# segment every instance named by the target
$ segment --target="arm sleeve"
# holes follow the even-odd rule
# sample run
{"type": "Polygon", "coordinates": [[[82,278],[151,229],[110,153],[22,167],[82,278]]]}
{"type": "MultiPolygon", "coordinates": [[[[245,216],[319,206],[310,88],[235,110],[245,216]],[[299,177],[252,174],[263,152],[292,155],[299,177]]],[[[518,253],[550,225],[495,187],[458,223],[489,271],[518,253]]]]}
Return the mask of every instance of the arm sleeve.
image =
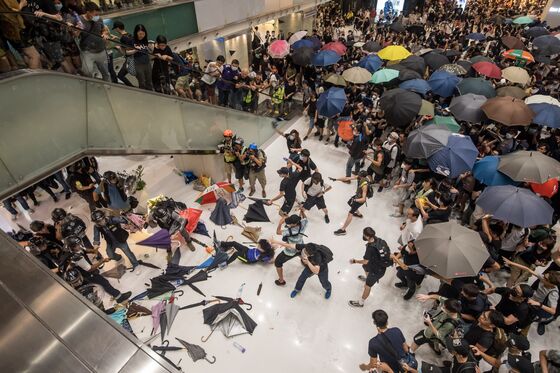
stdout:
{"type": "Polygon", "coordinates": [[[301,251],[305,248],[305,244],[296,244],[295,246],[296,250],[301,251]]]}

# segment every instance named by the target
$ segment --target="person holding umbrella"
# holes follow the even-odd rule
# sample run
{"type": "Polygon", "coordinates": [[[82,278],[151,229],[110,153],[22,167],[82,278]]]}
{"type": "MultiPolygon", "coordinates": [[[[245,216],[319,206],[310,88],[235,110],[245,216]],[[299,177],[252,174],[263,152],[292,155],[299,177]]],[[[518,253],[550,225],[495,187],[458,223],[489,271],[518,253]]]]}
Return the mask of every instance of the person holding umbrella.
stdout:
{"type": "MultiPolygon", "coordinates": [[[[305,236],[305,231],[307,227],[308,220],[297,215],[293,214],[288,217],[281,217],[277,227],[276,234],[281,235],[282,237],[282,241],[294,244],[304,244],[303,240],[305,236]]],[[[276,285],[281,286],[285,285],[286,283],[283,276],[283,264],[301,254],[299,251],[289,248],[285,248],[281,253],[277,255],[274,263],[278,275],[278,279],[274,281],[276,285]]]]}
{"type": "Polygon", "coordinates": [[[264,202],[268,205],[272,205],[273,202],[283,197],[284,198],[284,202],[279,211],[280,216],[288,216],[295,202],[297,193],[296,192],[296,187],[300,180],[300,174],[302,167],[288,158],[287,160],[289,165],[295,167],[297,171],[293,172],[287,167],[283,167],[276,171],[281,178],[279,194],[271,199],[264,202]]]}

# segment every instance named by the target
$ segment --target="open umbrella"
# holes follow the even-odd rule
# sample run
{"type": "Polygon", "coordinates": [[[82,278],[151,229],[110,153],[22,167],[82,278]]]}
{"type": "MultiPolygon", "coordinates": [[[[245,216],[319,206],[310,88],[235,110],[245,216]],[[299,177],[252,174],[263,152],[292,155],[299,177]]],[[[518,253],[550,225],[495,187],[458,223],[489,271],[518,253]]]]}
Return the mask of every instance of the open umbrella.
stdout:
{"type": "Polygon", "coordinates": [[[534,104],[528,104],[529,108],[536,114],[532,121],[537,124],[553,128],[560,128],[560,106],[555,105],[546,103],[538,103],[534,104]]]}
{"type": "Polygon", "coordinates": [[[205,342],[209,339],[212,333],[217,329],[221,330],[223,335],[227,338],[247,333],[252,334],[257,325],[240,305],[246,304],[251,309],[251,305],[245,303],[240,299],[235,299],[217,296],[215,297],[225,301],[225,303],[220,303],[203,309],[204,323],[211,326],[211,332],[209,336],[205,338],[203,336],[202,341],[205,342]]]}
{"type": "Polygon", "coordinates": [[[423,26],[421,25],[409,25],[411,26],[407,26],[407,31],[418,35],[425,33],[425,30],[423,26]]]}
{"type": "Polygon", "coordinates": [[[411,55],[405,59],[400,62],[401,65],[407,68],[417,72],[420,74],[423,74],[425,70],[426,65],[424,60],[423,58],[419,56],[411,55]]]}
{"type": "Polygon", "coordinates": [[[461,51],[454,49],[449,49],[442,52],[437,52],[441,54],[442,54],[448,58],[449,59],[453,59],[451,58],[459,56],[463,53],[461,51]]]}
{"type": "Polygon", "coordinates": [[[480,62],[473,63],[472,68],[480,74],[490,78],[496,79],[500,79],[502,75],[500,70],[498,66],[493,63],[484,61],[480,61],[480,62]]]}
{"type": "Polygon", "coordinates": [[[532,43],[533,49],[536,49],[538,51],[537,54],[546,55],[548,56],[560,53],[560,40],[554,36],[550,35],[544,35],[535,38],[532,43]]]}
{"type": "Polygon", "coordinates": [[[523,182],[530,182],[543,183],[552,178],[556,178],[560,176],[560,162],[552,158],[537,151],[516,151],[501,157],[498,170],[516,181],[523,182]]]}
{"type": "Polygon", "coordinates": [[[496,97],[496,92],[490,83],[490,82],[482,78],[466,78],[458,83],[457,88],[461,95],[465,95],[470,93],[484,96],[488,98],[496,97]]]}
{"type": "Polygon", "coordinates": [[[188,354],[194,362],[203,359],[210,363],[210,364],[214,364],[216,360],[215,356],[212,356],[212,360],[211,360],[207,358],[207,354],[203,348],[197,345],[189,343],[181,339],[177,338],[176,339],[177,341],[182,344],[187,351],[188,354]]]}
{"type": "Polygon", "coordinates": [[[418,93],[422,95],[424,95],[431,90],[431,88],[427,81],[426,81],[422,79],[413,79],[402,82],[399,86],[399,88],[407,90],[418,93]]]}
{"type": "Polygon", "coordinates": [[[312,41],[308,39],[302,39],[293,43],[291,46],[294,51],[300,48],[304,47],[313,49],[313,45],[314,45],[312,41]]]}
{"type": "Polygon", "coordinates": [[[346,70],[342,73],[342,77],[348,82],[356,84],[363,84],[367,82],[371,79],[372,75],[367,69],[360,67],[353,67],[346,70]]]}
{"type": "Polygon", "coordinates": [[[383,94],[380,100],[380,106],[384,113],[386,119],[389,125],[402,128],[407,127],[419,112],[422,104],[422,99],[418,94],[398,88],[387,91],[383,94]]]}
{"type": "Polygon", "coordinates": [[[507,36],[504,36],[500,39],[503,44],[509,49],[521,49],[521,50],[525,49],[525,46],[523,42],[518,38],[510,35],[505,35],[507,36]]]}
{"type": "MultiPolygon", "coordinates": [[[[536,38],[540,36],[547,35],[551,34],[550,33],[545,27],[539,26],[534,26],[525,31],[524,30],[524,35],[531,38],[536,38]]],[[[514,48],[517,49],[524,49],[522,48],[514,48]]]]}
{"type": "Polygon", "coordinates": [[[341,56],[345,54],[346,52],[346,46],[342,43],[338,41],[333,41],[335,42],[330,42],[324,45],[321,49],[323,51],[333,51],[339,55],[341,56]]]}
{"type": "Polygon", "coordinates": [[[402,60],[410,56],[411,54],[407,49],[402,46],[398,45],[391,45],[384,48],[378,52],[378,56],[382,59],[391,61],[402,60]]]}
{"type": "Polygon", "coordinates": [[[153,234],[149,237],[143,240],[136,243],[138,245],[153,247],[157,249],[159,248],[166,249],[171,249],[171,239],[168,231],[164,229],[160,229],[159,231],[153,234]]]}
{"type": "Polygon", "coordinates": [[[508,126],[528,125],[531,123],[535,113],[526,105],[524,101],[516,98],[505,96],[507,97],[496,97],[488,99],[481,107],[487,117],[498,122],[508,126]]]}
{"type": "Polygon", "coordinates": [[[345,79],[340,75],[332,73],[332,74],[329,75],[325,81],[326,82],[337,86],[344,87],[347,85],[345,79]]]}
{"type": "Polygon", "coordinates": [[[552,97],[547,95],[533,95],[525,99],[525,103],[528,105],[535,104],[539,104],[544,103],[553,105],[560,106],[560,101],[555,98],[552,97]]]}
{"type": "Polygon", "coordinates": [[[452,132],[457,133],[461,128],[461,127],[457,122],[454,117],[450,116],[443,116],[435,115],[434,118],[426,122],[425,125],[442,125],[446,127],[452,132]]]}
{"type": "Polygon", "coordinates": [[[433,52],[429,52],[429,53],[423,55],[422,57],[425,61],[428,66],[433,70],[437,70],[438,69],[442,66],[450,63],[449,59],[445,56],[441,54],[433,52]]]}
{"type": "Polygon", "coordinates": [[[330,118],[339,113],[343,110],[347,100],[346,95],[344,89],[336,87],[331,87],[320,95],[317,101],[317,107],[319,114],[330,118]]]}
{"type": "Polygon", "coordinates": [[[249,205],[247,212],[244,217],[244,220],[249,223],[250,222],[270,222],[270,219],[268,217],[264,208],[263,201],[259,200],[249,205]]]}
{"type": "Polygon", "coordinates": [[[232,224],[233,221],[229,207],[225,199],[220,197],[217,202],[215,207],[210,216],[210,220],[215,224],[219,226],[224,227],[227,225],[232,224]]]}
{"type": "Polygon", "coordinates": [[[455,64],[446,64],[441,66],[438,70],[439,71],[445,71],[458,76],[467,74],[467,70],[463,67],[461,65],[455,64]]]}
{"type": "Polygon", "coordinates": [[[487,100],[487,98],[483,96],[470,93],[460,96],[454,97],[451,102],[449,109],[454,116],[458,119],[464,121],[472,123],[479,123],[482,119],[483,112],[481,107],[487,100]]]}
{"type": "Polygon", "coordinates": [[[508,85],[508,86],[498,88],[496,91],[496,95],[500,97],[508,96],[518,98],[522,100],[523,99],[528,96],[527,95],[527,91],[526,93],[522,88],[515,86],[508,85]]]}
{"type": "Polygon", "coordinates": [[[290,44],[285,40],[275,40],[269,45],[268,49],[268,53],[271,58],[282,58],[288,55],[290,51],[290,44]]]}
{"type": "Polygon", "coordinates": [[[471,57],[469,61],[473,64],[480,62],[488,62],[493,63],[493,60],[487,56],[477,55],[478,56],[471,57]]]}
{"type": "Polygon", "coordinates": [[[528,16],[522,16],[514,19],[513,22],[514,24],[521,25],[531,24],[535,22],[534,19],[528,16]]]}
{"type": "Polygon", "coordinates": [[[369,77],[371,78],[370,82],[376,84],[380,84],[388,82],[398,78],[399,76],[399,71],[397,70],[386,68],[384,68],[377,71],[371,76],[369,77]]]}
{"type": "Polygon", "coordinates": [[[122,264],[117,264],[117,266],[113,268],[102,273],[100,274],[105,277],[110,278],[120,279],[126,272],[126,266],[122,264]]]}
{"type": "MultiPolygon", "coordinates": [[[[406,81],[414,79],[422,79],[422,76],[416,71],[406,68],[405,69],[401,69],[399,72],[398,79],[401,81],[406,81]]],[[[393,70],[397,65],[389,67],[393,70]]]]}
{"type": "Polygon", "coordinates": [[[478,155],[478,150],[472,141],[470,137],[456,134],[449,135],[449,137],[447,145],[436,152],[427,159],[431,170],[447,177],[454,178],[458,177],[461,174],[472,169],[478,155]]]}
{"type": "Polygon", "coordinates": [[[220,198],[229,193],[235,192],[235,188],[234,185],[228,182],[218,182],[208,187],[202,192],[199,195],[195,201],[196,202],[202,205],[203,204],[214,203],[220,198]]]}
{"type": "Polygon", "coordinates": [[[454,222],[446,222],[426,225],[422,232],[415,241],[415,245],[417,249],[420,264],[445,278],[457,278],[471,276],[477,276],[486,260],[488,259],[489,254],[478,232],[469,229],[454,222]]]}
{"type": "Polygon", "coordinates": [[[435,114],[435,109],[434,104],[426,100],[422,99],[421,101],[421,105],[419,110],[418,115],[422,116],[424,115],[433,117],[435,114]]]}
{"type": "Polygon", "coordinates": [[[435,71],[430,77],[428,81],[429,84],[432,89],[432,92],[442,97],[448,97],[452,96],[458,84],[462,79],[446,71],[435,71]]]}
{"type": "Polygon", "coordinates": [[[475,203],[486,212],[492,214],[494,218],[517,225],[524,228],[544,224],[551,224],[552,220],[553,208],[545,201],[530,190],[509,185],[495,186],[486,187],[475,203]]]}
{"type": "Polygon", "coordinates": [[[550,198],[554,196],[558,191],[559,183],[558,178],[553,178],[543,183],[529,183],[532,190],[540,196],[550,198]]]}
{"type": "Polygon", "coordinates": [[[498,171],[498,167],[500,159],[498,156],[486,156],[475,162],[473,169],[473,176],[479,181],[484,184],[488,186],[507,185],[514,185],[517,183],[506,175],[498,171]]]}
{"type": "Polygon", "coordinates": [[[393,31],[397,33],[402,33],[406,31],[405,27],[401,24],[403,23],[397,21],[392,23],[389,28],[393,31]]]}
{"type": "Polygon", "coordinates": [[[370,73],[374,73],[376,71],[382,66],[383,62],[378,56],[374,54],[370,54],[370,55],[365,56],[358,62],[358,66],[367,69],[370,73]]]}
{"type": "Polygon", "coordinates": [[[316,66],[327,66],[336,64],[339,60],[340,60],[341,56],[335,52],[330,50],[324,50],[317,52],[312,58],[312,64],[316,66]]]}
{"type": "Polygon", "coordinates": [[[291,56],[294,63],[295,64],[301,66],[305,66],[310,65],[312,64],[312,60],[315,54],[314,49],[310,47],[300,47],[293,52],[291,56]]]}
{"type": "Polygon", "coordinates": [[[484,34],[480,33],[468,33],[465,38],[471,40],[477,41],[481,41],[486,40],[486,36],[484,34]]]}
{"type": "Polygon", "coordinates": [[[517,49],[511,49],[504,52],[503,52],[502,56],[509,59],[528,62],[533,62],[536,60],[535,59],[532,54],[526,51],[517,49]]]}
{"type": "Polygon", "coordinates": [[[411,132],[406,140],[404,151],[407,157],[413,158],[426,159],[447,145],[449,138],[452,133],[445,125],[441,125],[433,124],[435,125],[423,126],[411,132]]]}
{"type": "MultiPolygon", "coordinates": [[[[199,282],[208,280],[208,271],[215,267],[210,268],[215,261],[217,260],[213,259],[204,270],[199,271],[187,279],[183,278],[176,282],[177,286],[187,286],[200,295],[205,296],[204,292],[201,291],[198,287],[193,284],[199,282]]],[[[195,268],[200,269],[205,265],[200,265],[195,268]]]]}
{"type": "Polygon", "coordinates": [[[464,60],[457,60],[455,64],[462,67],[466,72],[464,75],[470,76],[474,75],[474,71],[472,68],[472,64],[474,64],[470,61],[464,60]]]}
{"type": "Polygon", "coordinates": [[[363,50],[369,52],[377,52],[381,50],[382,48],[380,44],[374,41],[369,40],[371,41],[366,42],[362,47],[363,50]]]}
{"type": "Polygon", "coordinates": [[[301,40],[306,36],[308,32],[304,30],[300,31],[298,31],[291,35],[288,41],[290,45],[291,44],[292,45],[301,40]]]}

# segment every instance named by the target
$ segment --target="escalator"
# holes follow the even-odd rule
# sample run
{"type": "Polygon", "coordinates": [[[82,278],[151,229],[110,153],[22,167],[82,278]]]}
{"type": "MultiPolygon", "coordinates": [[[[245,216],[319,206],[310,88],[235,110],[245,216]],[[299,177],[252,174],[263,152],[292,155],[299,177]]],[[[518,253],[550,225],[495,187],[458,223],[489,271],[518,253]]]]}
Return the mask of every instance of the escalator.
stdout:
{"type": "Polygon", "coordinates": [[[223,130],[229,128],[247,141],[262,144],[274,134],[271,119],[240,111],[198,103],[170,96],[88,78],[48,71],[23,70],[0,76],[0,200],[37,181],[85,155],[174,154],[190,154],[200,152],[212,152],[222,137],[223,130]]]}

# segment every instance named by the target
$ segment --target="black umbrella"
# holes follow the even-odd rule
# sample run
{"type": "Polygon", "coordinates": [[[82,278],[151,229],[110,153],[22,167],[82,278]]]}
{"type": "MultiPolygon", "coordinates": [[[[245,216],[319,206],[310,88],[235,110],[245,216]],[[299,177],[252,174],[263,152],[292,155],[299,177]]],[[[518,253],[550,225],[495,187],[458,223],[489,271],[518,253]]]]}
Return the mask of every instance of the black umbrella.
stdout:
{"type": "Polygon", "coordinates": [[[400,70],[398,78],[399,80],[404,81],[415,79],[422,79],[422,76],[416,71],[409,69],[402,69],[404,70],[400,70]]]}
{"type": "Polygon", "coordinates": [[[205,306],[211,303],[215,303],[221,301],[218,299],[214,299],[216,300],[204,300],[200,302],[180,307],[180,310],[188,309],[193,308],[200,306],[205,306]]]}
{"type": "Polygon", "coordinates": [[[245,304],[249,306],[248,311],[253,307],[249,304],[247,304],[240,298],[235,299],[221,296],[216,296],[216,298],[226,301],[223,303],[217,304],[204,309],[203,311],[204,323],[211,326],[211,333],[206,337],[200,338],[204,343],[208,340],[215,330],[219,328],[226,337],[231,337],[247,333],[252,334],[257,325],[241,306],[245,304]]]}
{"type": "Polygon", "coordinates": [[[450,58],[456,57],[461,55],[462,53],[459,51],[452,49],[448,50],[444,50],[442,54],[447,57],[450,58]]]}
{"type": "Polygon", "coordinates": [[[151,283],[151,287],[147,289],[147,295],[149,299],[151,299],[166,293],[170,291],[173,291],[177,288],[171,284],[167,281],[163,279],[158,276],[150,279],[151,283]]]}
{"type": "Polygon", "coordinates": [[[436,70],[440,68],[442,66],[446,64],[450,63],[449,59],[445,56],[441,54],[433,52],[430,52],[422,56],[426,63],[431,69],[436,70]]]}
{"type": "Polygon", "coordinates": [[[528,30],[524,32],[525,36],[533,38],[537,38],[537,37],[545,35],[549,35],[550,33],[545,27],[537,26],[528,29],[528,30]]]}
{"type": "Polygon", "coordinates": [[[390,25],[390,29],[395,32],[400,33],[406,32],[405,31],[405,27],[401,24],[403,23],[398,22],[394,22],[390,25]]]}
{"type": "Polygon", "coordinates": [[[159,350],[163,352],[159,353],[155,350],[152,348],[160,357],[172,366],[179,371],[182,371],[181,367],[180,367],[174,363],[168,358],[164,355],[165,353],[165,351],[163,350],[159,350]]]}
{"type": "Polygon", "coordinates": [[[534,39],[532,44],[537,53],[541,55],[545,55],[548,56],[560,53],[560,39],[554,36],[550,35],[544,35],[538,37],[534,39]]]}
{"type": "Polygon", "coordinates": [[[384,93],[380,100],[381,109],[384,111],[384,115],[390,125],[402,128],[407,127],[416,116],[421,108],[422,102],[421,96],[415,93],[398,88],[387,91],[384,93]]]}
{"type": "Polygon", "coordinates": [[[293,62],[297,65],[304,66],[311,65],[312,63],[312,57],[315,53],[313,48],[309,47],[302,47],[297,49],[292,53],[291,57],[293,62]]]}
{"type": "Polygon", "coordinates": [[[206,270],[209,271],[215,270],[220,264],[228,262],[229,256],[222,248],[219,241],[217,240],[216,235],[214,230],[213,244],[214,248],[214,252],[213,259],[209,266],[208,266],[206,270]]]}
{"type": "Polygon", "coordinates": [[[220,197],[217,201],[215,207],[210,216],[210,220],[219,226],[224,227],[227,225],[232,224],[233,220],[231,214],[229,206],[224,198],[220,197]]]}
{"type": "Polygon", "coordinates": [[[210,364],[214,364],[216,360],[215,356],[211,356],[213,360],[209,360],[207,357],[207,354],[203,348],[197,345],[189,343],[181,339],[177,338],[175,339],[182,344],[187,351],[188,354],[194,362],[199,361],[197,360],[203,359],[210,363],[210,364]]]}
{"type": "Polygon", "coordinates": [[[460,60],[456,61],[456,64],[464,68],[467,72],[466,76],[471,76],[474,74],[474,70],[472,67],[472,62],[465,60],[460,60]]]}
{"type": "Polygon", "coordinates": [[[141,260],[138,260],[138,262],[139,264],[149,268],[157,269],[161,269],[161,268],[155,265],[148,262],[145,262],[141,260]]]}
{"type": "Polygon", "coordinates": [[[411,55],[405,59],[400,62],[400,66],[401,65],[411,70],[418,72],[419,74],[423,74],[425,70],[426,64],[423,58],[419,56],[413,55],[411,55]]]}
{"type": "Polygon", "coordinates": [[[378,43],[374,41],[367,41],[362,47],[363,50],[370,52],[377,52],[382,49],[381,45],[378,43]]]}
{"type": "Polygon", "coordinates": [[[424,27],[420,25],[412,25],[407,27],[407,31],[408,31],[415,34],[420,35],[424,33],[425,33],[424,27]]]}
{"type": "Polygon", "coordinates": [[[168,265],[165,272],[165,276],[169,276],[171,280],[183,278],[184,274],[185,275],[191,274],[189,273],[197,267],[193,266],[184,266],[172,263],[168,263],[168,265]]]}
{"type": "Polygon", "coordinates": [[[198,282],[205,281],[210,277],[208,277],[207,268],[206,272],[205,270],[201,270],[189,278],[178,281],[177,286],[188,286],[194,291],[205,297],[206,295],[196,286],[193,284],[198,282]]]}
{"type": "Polygon", "coordinates": [[[270,222],[270,220],[266,213],[264,207],[263,200],[259,200],[249,205],[247,212],[244,217],[245,222],[270,222]]]}
{"type": "Polygon", "coordinates": [[[179,265],[180,260],[181,256],[180,247],[177,247],[174,252],[172,257],[170,261],[170,263],[179,265]]]}
{"type": "Polygon", "coordinates": [[[549,57],[544,55],[538,54],[536,54],[533,56],[536,62],[551,65],[552,63],[552,59],[549,57]]]}

